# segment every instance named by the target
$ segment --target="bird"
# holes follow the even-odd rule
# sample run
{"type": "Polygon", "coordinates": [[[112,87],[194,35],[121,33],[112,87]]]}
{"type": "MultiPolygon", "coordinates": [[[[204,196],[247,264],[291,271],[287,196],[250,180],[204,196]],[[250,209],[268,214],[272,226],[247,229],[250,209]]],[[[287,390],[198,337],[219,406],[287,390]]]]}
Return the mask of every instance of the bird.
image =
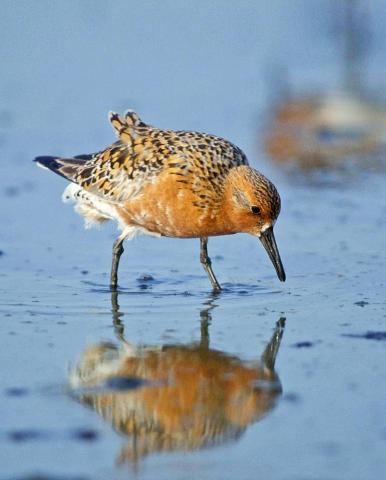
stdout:
{"type": "Polygon", "coordinates": [[[118,139],[112,144],[99,152],[67,158],[51,156],[38,156],[34,160],[38,165],[60,175],[70,182],[63,192],[62,201],[75,204],[74,208],[85,220],[85,227],[89,228],[108,220],[116,221],[121,232],[113,244],[110,288],[115,291],[118,287],[118,269],[124,242],[139,234],[183,238],[200,238],[200,260],[210,280],[213,291],[220,291],[221,287],[213,271],[208,251],[208,237],[244,233],[258,237],[266,250],[280,281],[285,281],[286,276],[274,235],[273,228],[281,209],[280,196],[274,184],[260,172],[251,167],[245,154],[241,149],[226,139],[210,134],[191,131],[180,131],[156,128],[143,122],[135,111],[129,110],[122,115],[110,111],[109,119],[118,139]]]}

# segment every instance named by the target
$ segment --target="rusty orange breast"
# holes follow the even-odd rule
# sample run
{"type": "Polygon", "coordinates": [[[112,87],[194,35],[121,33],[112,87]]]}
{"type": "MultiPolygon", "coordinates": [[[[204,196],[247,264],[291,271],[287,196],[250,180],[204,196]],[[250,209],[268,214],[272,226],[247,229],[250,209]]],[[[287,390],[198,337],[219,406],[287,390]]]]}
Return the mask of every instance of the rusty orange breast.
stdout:
{"type": "Polygon", "coordinates": [[[122,220],[128,225],[136,225],[145,228],[151,232],[158,233],[164,236],[187,238],[221,235],[236,233],[231,221],[224,211],[222,197],[208,189],[206,202],[199,198],[188,183],[182,183],[177,176],[170,175],[166,172],[157,177],[156,181],[148,183],[142,190],[138,197],[125,203],[117,209],[122,220]]]}

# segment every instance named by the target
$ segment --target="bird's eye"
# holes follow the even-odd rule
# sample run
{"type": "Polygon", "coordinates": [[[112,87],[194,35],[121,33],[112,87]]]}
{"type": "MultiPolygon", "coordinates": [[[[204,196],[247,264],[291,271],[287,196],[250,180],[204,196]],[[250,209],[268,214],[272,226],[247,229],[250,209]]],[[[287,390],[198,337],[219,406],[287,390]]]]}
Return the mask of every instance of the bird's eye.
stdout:
{"type": "Polygon", "coordinates": [[[251,211],[252,213],[257,215],[260,214],[261,211],[259,207],[254,205],[252,206],[251,207],[251,211]]]}

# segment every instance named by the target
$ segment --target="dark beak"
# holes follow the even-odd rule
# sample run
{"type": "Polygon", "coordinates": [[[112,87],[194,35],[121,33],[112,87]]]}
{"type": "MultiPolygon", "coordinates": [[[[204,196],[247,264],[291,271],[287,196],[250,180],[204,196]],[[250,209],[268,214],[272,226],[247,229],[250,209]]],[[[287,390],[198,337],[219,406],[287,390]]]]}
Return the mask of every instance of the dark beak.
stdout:
{"type": "Polygon", "coordinates": [[[273,232],[273,227],[270,227],[263,232],[260,237],[259,237],[271,260],[274,266],[278,276],[279,280],[284,282],[286,279],[284,268],[282,264],[280,256],[273,232]]]}

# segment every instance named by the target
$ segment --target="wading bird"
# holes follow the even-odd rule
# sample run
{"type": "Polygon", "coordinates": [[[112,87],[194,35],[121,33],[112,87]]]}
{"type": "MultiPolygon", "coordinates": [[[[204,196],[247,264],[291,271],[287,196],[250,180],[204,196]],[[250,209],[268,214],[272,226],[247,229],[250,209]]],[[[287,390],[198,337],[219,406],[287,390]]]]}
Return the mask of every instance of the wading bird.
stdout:
{"type": "Polygon", "coordinates": [[[55,172],[71,182],[63,192],[64,202],[74,202],[76,211],[85,218],[86,227],[111,219],[117,221],[122,233],[114,243],[110,284],[112,289],[116,289],[118,280],[118,266],[123,250],[123,241],[139,233],[151,235],[184,238],[200,238],[200,260],[209,277],[214,290],[222,290],[213,272],[207,249],[208,237],[240,233],[248,233],[258,237],[267,251],[281,281],[285,281],[285,274],[274,236],[273,227],[280,212],[280,197],[274,185],[263,175],[248,165],[248,161],[242,150],[223,138],[203,133],[158,129],[143,123],[135,112],[129,111],[122,117],[115,113],[109,113],[110,121],[119,138],[114,144],[97,153],[66,158],[57,158],[53,156],[41,156],[34,159],[38,164],[55,172]]]}

